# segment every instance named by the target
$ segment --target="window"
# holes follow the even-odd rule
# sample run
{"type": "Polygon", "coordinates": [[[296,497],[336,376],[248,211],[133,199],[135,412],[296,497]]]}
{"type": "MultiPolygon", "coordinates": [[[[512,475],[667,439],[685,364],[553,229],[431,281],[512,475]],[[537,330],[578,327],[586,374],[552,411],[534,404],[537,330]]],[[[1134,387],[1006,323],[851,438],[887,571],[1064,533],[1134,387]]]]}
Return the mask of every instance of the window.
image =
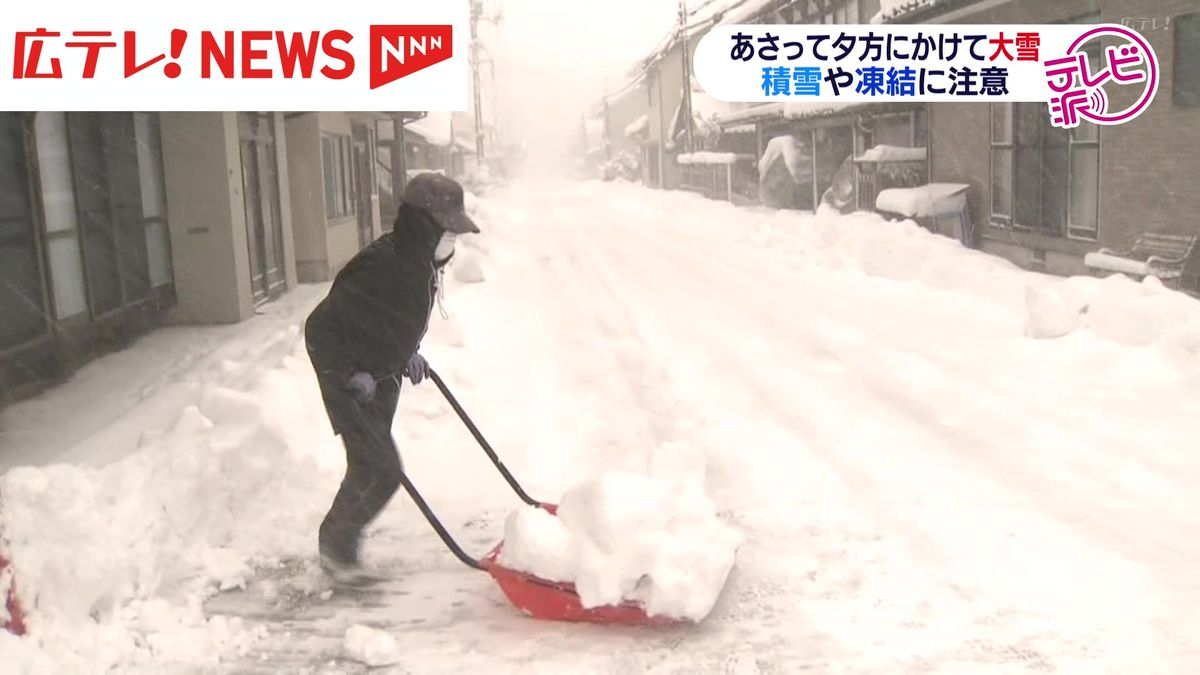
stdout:
{"type": "Polygon", "coordinates": [[[837,173],[847,159],[853,155],[854,139],[852,128],[848,126],[824,127],[815,129],[813,133],[813,146],[815,150],[815,159],[816,181],[814,197],[815,203],[819,203],[824,192],[833,185],[837,173]]]}
{"type": "Polygon", "coordinates": [[[322,136],[322,157],[324,192],[325,212],[328,220],[336,216],[337,182],[335,139],[330,136],[322,136]]]}
{"type": "Polygon", "coordinates": [[[1173,81],[1174,101],[1176,105],[1189,107],[1200,106],[1200,13],[1176,17],[1174,21],[1175,29],[1175,60],[1173,81]]]}
{"type": "Polygon", "coordinates": [[[1046,234],[1094,240],[1097,234],[1099,145],[1098,128],[1086,122],[1076,129],[1069,131],[1051,126],[1043,103],[992,104],[991,131],[991,214],[995,223],[1036,230],[1046,234]]]}
{"type": "Polygon", "coordinates": [[[27,167],[25,117],[24,113],[0,113],[0,305],[4,310],[0,326],[0,351],[20,345],[46,333],[44,288],[40,266],[27,167]]]}
{"type": "Polygon", "coordinates": [[[90,306],[93,317],[99,317],[148,297],[151,288],[138,147],[134,116],[128,112],[72,113],[66,115],[77,211],[90,306]]]}
{"type": "Polygon", "coordinates": [[[914,146],[913,117],[908,113],[895,115],[881,115],[874,120],[872,145],[886,145],[902,147],[910,147],[914,146]]]}
{"type": "Polygon", "coordinates": [[[1094,240],[1098,238],[1099,149],[1099,127],[1088,122],[1072,130],[1070,138],[1070,152],[1068,237],[1094,240]]]}
{"type": "Polygon", "coordinates": [[[71,174],[71,154],[67,146],[67,115],[60,112],[39,112],[34,122],[34,135],[37,140],[38,167],[41,179],[42,209],[45,219],[47,257],[50,261],[50,276],[54,290],[55,318],[64,319],[87,312],[87,293],[84,289],[83,268],[83,255],[79,246],[79,221],[75,214],[75,180],[71,174]]]}
{"type": "Polygon", "coordinates": [[[851,24],[859,22],[859,13],[858,0],[801,0],[795,4],[794,19],[800,20],[800,9],[804,9],[803,21],[812,24],[851,24]]]}
{"type": "Polygon", "coordinates": [[[378,150],[378,141],[376,129],[372,127],[368,129],[367,142],[367,162],[369,175],[365,178],[370,181],[370,193],[373,195],[379,195],[378,150]]]}
{"type": "Polygon", "coordinates": [[[275,115],[269,111],[238,112],[240,156],[242,172],[243,195],[251,289],[256,303],[266,302],[275,297],[286,287],[277,154],[275,115]]]}
{"type": "Polygon", "coordinates": [[[1011,122],[1012,106],[1008,104],[998,103],[992,104],[991,145],[991,206],[992,220],[1009,225],[1012,217],[1013,145],[1011,133],[1012,126],[1011,122]]]}
{"type": "Polygon", "coordinates": [[[348,217],[355,213],[354,190],[356,178],[352,160],[353,156],[350,137],[346,135],[336,134],[324,134],[322,138],[322,154],[326,217],[330,220],[348,217]]]}
{"type": "Polygon", "coordinates": [[[162,159],[160,124],[157,113],[134,113],[137,159],[142,200],[142,213],[144,220],[150,282],[153,287],[157,288],[168,284],[173,280],[162,159]]]}

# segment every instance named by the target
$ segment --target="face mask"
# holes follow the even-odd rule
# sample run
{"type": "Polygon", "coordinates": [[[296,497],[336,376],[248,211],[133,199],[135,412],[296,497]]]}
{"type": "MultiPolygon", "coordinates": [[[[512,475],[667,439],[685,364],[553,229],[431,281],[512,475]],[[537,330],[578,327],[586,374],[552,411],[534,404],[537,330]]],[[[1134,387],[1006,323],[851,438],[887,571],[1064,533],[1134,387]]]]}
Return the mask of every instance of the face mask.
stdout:
{"type": "Polygon", "coordinates": [[[456,233],[444,232],[441,237],[434,251],[434,263],[443,264],[448,261],[453,254],[456,237],[456,233]]]}

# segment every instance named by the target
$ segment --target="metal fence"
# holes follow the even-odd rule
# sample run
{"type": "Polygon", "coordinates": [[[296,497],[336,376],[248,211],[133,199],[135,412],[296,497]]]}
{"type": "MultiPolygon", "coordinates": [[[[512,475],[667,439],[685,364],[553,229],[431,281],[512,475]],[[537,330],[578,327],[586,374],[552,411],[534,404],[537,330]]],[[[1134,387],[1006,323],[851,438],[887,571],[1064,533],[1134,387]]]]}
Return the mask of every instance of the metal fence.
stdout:
{"type": "Polygon", "coordinates": [[[739,203],[756,202],[758,198],[758,187],[757,174],[752,157],[746,158],[739,158],[737,162],[730,164],[680,164],[680,188],[702,194],[711,199],[739,203]]]}

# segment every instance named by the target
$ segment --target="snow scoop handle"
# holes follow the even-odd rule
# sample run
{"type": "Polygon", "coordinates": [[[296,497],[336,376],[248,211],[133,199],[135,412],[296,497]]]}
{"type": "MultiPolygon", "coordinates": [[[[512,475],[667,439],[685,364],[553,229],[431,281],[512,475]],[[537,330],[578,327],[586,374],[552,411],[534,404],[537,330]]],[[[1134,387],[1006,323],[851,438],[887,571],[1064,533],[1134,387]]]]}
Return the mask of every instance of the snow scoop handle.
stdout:
{"type": "MultiPolygon", "coordinates": [[[[442,524],[407,475],[406,471],[402,467],[399,476],[400,483],[426,519],[450,551],[462,562],[468,566],[480,570],[485,569],[481,562],[467,554],[457,543],[442,524]]],[[[352,407],[360,427],[367,432],[373,442],[383,451],[388,448],[395,448],[392,444],[381,438],[375,427],[368,421],[360,405],[354,401],[352,407]]]]}
{"type": "Polygon", "coordinates": [[[529,496],[513,476],[456,399],[449,390],[444,381],[432,367],[427,367],[427,375],[435,384],[448,402],[510,486],[522,501],[531,506],[542,507],[543,505],[529,496]]]}

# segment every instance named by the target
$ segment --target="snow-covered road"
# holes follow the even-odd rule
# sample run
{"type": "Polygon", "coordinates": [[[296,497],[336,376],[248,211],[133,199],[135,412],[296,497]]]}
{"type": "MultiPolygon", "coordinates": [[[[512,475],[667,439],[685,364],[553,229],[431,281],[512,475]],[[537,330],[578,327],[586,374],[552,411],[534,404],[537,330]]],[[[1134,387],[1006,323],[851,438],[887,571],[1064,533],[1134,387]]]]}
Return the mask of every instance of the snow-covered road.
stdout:
{"type": "MultiPolygon", "coordinates": [[[[490,672],[1189,673],[1200,665],[1200,304],[1150,284],[1086,279],[1066,282],[1031,274],[915,228],[865,215],[839,217],[740,209],[688,195],[595,183],[516,187],[489,195],[476,209],[484,234],[464,249],[455,276],[484,283],[454,283],[446,299],[453,318],[435,323],[423,349],[533,496],[548,499],[605,469],[645,470],[675,461],[689,471],[702,456],[706,491],[746,537],[724,595],[706,622],[688,629],[652,630],[539,623],[511,611],[488,578],[455,562],[406,499],[396,499],[367,543],[367,557],[397,572],[385,602],[314,609],[318,634],[285,633],[278,623],[222,666],[353,668],[338,652],[345,628],[366,622],[395,635],[404,672],[490,672]],[[1056,339],[1033,339],[1028,331],[1067,333],[1056,339]]],[[[229,487],[224,515],[197,544],[252,558],[303,554],[340,475],[298,335],[290,355],[255,365],[261,376],[238,378],[240,395],[288,392],[263,409],[272,444],[253,434],[210,446],[249,453],[266,446],[264,461],[289,464],[272,500],[253,505],[290,514],[236,513],[238,491],[229,487]]],[[[499,535],[514,498],[431,386],[404,393],[395,429],[411,475],[465,546],[481,554],[499,535]]],[[[186,663],[230,649],[254,622],[214,628],[180,614],[190,637],[175,637],[144,609],[128,612],[123,630],[156,634],[110,650],[119,663],[186,663]],[[171,650],[200,632],[213,650],[171,650]]],[[[202,433],[246,422],[210,391],[197,397],[202,433]]],[[[39,497],[32,469],[5,474],[5,499],[39,497]]],[[[23,549],[37,552],[33,523],[8,525],[18,569],[23,549]]],[[[126,593],[140,603],[177,596],[161,569],[155,589],[126,593]]],[[[227,593],[208,603],[209,618],[246,607],[227,593]]],[[[246,459],[225,478],[235,485],[258,466],[246,459]]],[[[207,564],[199,575],[219,580],[229,567],[207,564]]],[[[109,466],[78,480],[116,481],[109,466]]]]}

